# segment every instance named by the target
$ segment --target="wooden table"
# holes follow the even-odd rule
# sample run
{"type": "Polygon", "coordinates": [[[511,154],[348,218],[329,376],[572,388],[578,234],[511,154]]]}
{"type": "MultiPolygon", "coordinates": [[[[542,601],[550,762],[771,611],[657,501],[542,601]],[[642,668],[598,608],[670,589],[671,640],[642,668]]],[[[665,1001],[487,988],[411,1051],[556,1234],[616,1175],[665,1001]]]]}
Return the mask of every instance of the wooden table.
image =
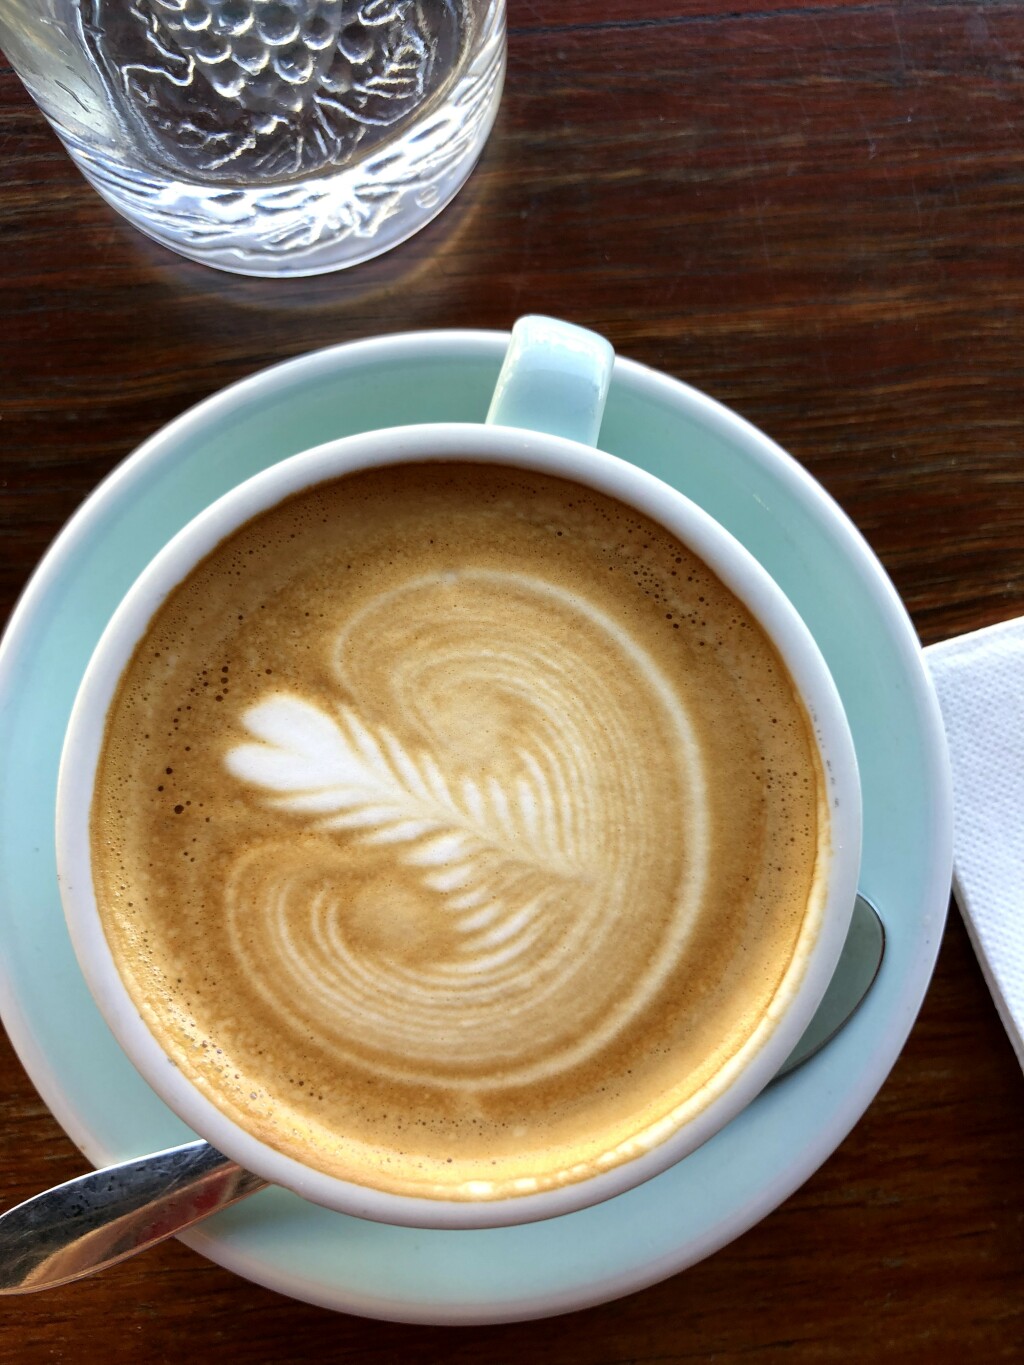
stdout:
{"type": "MultiPolygon", "coordinates": [[[[1024,9],[1014,0],[829,0],[806,7],[783,0],[510,0],[509,75],[502,109],[485,157],[455,206],[406,247],[350,273],[285,283],[230,278],[178,260],[133,232],[82,182],[7,66],[0,68],[0,279],[0,511],[3,519],[2,606],[5,613],[60,526],[103,475],[159,425],[240,375],[327,343],[419,327],[507,327],[522,311],[545,310],[603,330],[621,352],[696,384],[765,429],[820,478],[863,531],[893,578],[925,643],[1024,612],[1024,9]]],[[[919,1022],[881,1094],[834,1157],[773,1216],[705,1263],[631,1298],[548,1322],[476,1329],[414,1328],[366,1321],[305,1306],[235,1278],[175,1242],[76,1287],[0,1304],[0,1359],[15,1361],[335,1360],[425,1362],[988,1361],[1024,1359],[1024,1082],[955,912],[919,1022]]],[[[0,1207],[78,1173],[83,1161],[45,1109],[4,1041],[0,1103],[0,1207]]]]}

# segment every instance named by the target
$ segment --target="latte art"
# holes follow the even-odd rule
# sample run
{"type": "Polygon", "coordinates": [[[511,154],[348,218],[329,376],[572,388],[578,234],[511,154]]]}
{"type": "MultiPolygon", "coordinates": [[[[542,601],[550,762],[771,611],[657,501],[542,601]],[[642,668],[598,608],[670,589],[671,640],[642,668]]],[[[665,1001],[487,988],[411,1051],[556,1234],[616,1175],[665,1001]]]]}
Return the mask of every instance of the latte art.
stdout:
{"type": "Polygon", "coordinates": [[[258,1139],[312,1168],[382,1191],[450,1200],[495,1200],[572,1183],[647,1151],[707,1104],[770,1033],[820,917],[830,841],[825,786],[808,719],[774,647],[745,607],[672,535],[629,507],[559,478],[483,463],[427,462],[362,471],[301,492],[232,533],[166,599],[134,652],[109,711],[91,812],[92,875],[105,934],[128,992],[170,1061],[218,1108],[258,1139]]]}
{"type": "Polygon", "coordinates": [[[593,1057],[650,1005],[675,965],[700,900],[707,854],[699,752],[686,713],[654,663],[613,620],[576,595],[524,574],[469,570],[410,582],[373,600],[344,630],[331,652],[340,692],[332,711],[291,693],[272,693],[243,716],[255,742],[229,750],[227,768],[318,837],[298,845],[278,840],[245,852],[228,881],[226,905],[235,951],[261,987],[269,1012],[295,1028],[314,1027],[351,1063],[404,1079],[473,1087],[511,1086],[546,1078],[593,1057]],[[667,758],[652,778],[646,748],[656,734],[667,758]],[[630,911],[649,902],[665,905],[665,913],[644,920],[630,911]],[[279,970],[270,978],[259,971],[267,942],[279,970]],[[564,644],[573,633],[592,636],[571,655],[564,644]],[[510,607],[520,628],[509,636],[510,607]],[[376,711],[391,723],[361,719],[376,711]],[[666,809],[675,827],[666,840],[666,809]]]}

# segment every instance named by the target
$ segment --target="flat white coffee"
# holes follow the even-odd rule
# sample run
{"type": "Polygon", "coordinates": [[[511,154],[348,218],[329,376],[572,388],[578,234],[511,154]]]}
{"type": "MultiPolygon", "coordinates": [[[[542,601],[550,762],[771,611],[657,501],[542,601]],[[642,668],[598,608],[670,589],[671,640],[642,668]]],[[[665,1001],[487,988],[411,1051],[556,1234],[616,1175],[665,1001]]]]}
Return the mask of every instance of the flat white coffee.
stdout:
{"type": "Polygon", "coordinates": [[[127,669],[109,717],[91,821],[95,879],[105,930],[130,993],[171,1059],[227,1114],[264,1141],[313,1167],[378,1189],[437,1198],[494,1199],[575,1182],[652,1146],[710,1100],[778,1008],[779,985],[814,937],[830,843],[822,776],[807,717],[775,649],[743,605],[671,535],[628,507],[567,481],[490,464],[431,462],[354,474],[299,494],[222,542],[160,609],[127,669]]]}

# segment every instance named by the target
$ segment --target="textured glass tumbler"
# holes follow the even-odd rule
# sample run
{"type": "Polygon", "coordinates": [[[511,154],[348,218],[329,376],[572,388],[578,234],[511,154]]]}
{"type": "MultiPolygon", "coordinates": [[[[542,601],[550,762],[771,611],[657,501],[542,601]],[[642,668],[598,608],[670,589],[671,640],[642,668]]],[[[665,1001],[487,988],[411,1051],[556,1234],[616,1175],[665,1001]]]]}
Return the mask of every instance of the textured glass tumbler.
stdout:
{"type": "Polygon", "coordinates": [[[429,222],[461,188],[481,152],[497,111],[505,71],[505,0],[0,0],[0,46],[85,176],[108,202],[154,240],[191,259],[237,273],[275,277],[314,274],[354,265],[397,245],[429,222]]]}

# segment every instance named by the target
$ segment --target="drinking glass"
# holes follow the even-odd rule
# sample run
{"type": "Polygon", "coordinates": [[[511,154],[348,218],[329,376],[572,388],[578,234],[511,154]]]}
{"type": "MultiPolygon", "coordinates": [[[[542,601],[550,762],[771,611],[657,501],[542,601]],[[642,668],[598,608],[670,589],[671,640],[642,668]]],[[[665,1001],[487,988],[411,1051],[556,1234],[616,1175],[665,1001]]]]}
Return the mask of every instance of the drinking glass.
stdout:
{"type": "Polygon", "coordinates": [[[396,246],[431,220],[462,186],[479,156],[496,115],[505,71],[505,0],[0,0],[0,46],[84,175],[103,197],[143,232],[186,257],[236,273],[270,276],[313,275],[355,264],[396,246]]]}

